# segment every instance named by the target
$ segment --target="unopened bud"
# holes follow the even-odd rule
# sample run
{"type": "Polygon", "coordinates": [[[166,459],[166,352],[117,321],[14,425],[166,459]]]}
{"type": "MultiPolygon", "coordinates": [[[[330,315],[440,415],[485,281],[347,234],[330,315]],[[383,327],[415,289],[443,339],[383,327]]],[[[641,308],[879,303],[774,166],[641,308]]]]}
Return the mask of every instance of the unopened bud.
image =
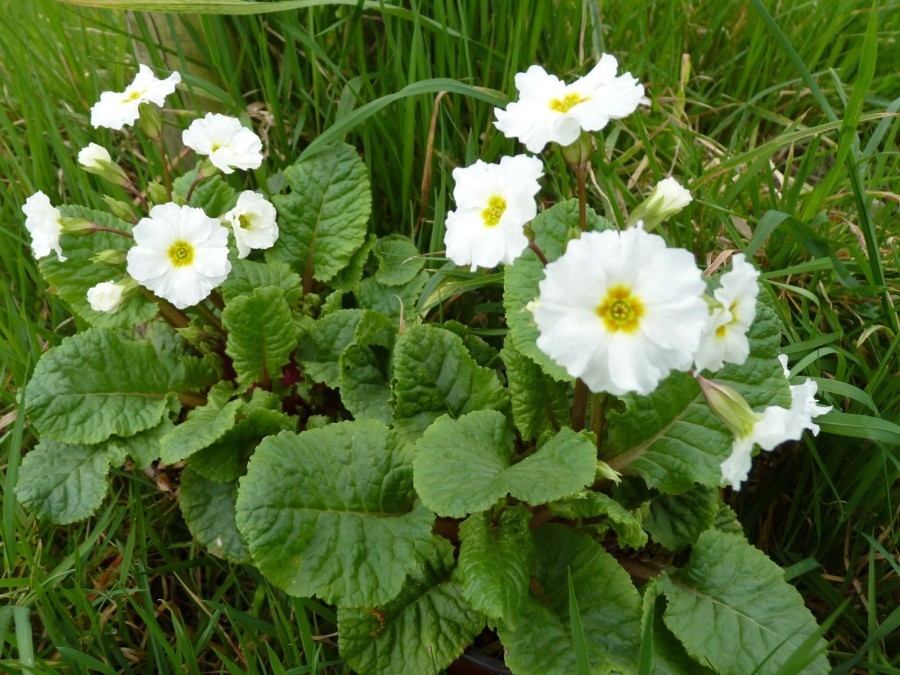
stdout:
{"type": "Polygon", "coordinates": [[[115,249],[106,249],[93,256],[90,260],[93,262],[110,266],[120,266],[126,264],[126,252],[115,249]]]}
{"type": "Polygon", "coordinates": [[[89,234],[94,231],[96,224],[83,218],[69,217],[61,217],[59,220],[61,227],[61,233],[66,235],[77,236],[89,234]]]}
{"type": "Polygon", "coordinates": [[[593,139],[590,133],[582,131],[578,139],[572,144],[562,147],[561,151],[564,159],[572,168],[583,169],[589,164],[593,149],[593,139]]]}
{"type": "Polygon", "coordinates": [[[650,231],[663,221],[680,212],[693,200],[689,191],[683,187],[674,178],[666,178],[658,183],[650,194],[629,216],[626,227],[635,226],[639,221],[643,221],[643,227],[644,231],[650,231]]]}
{"type": "Polygon", "coordinates": [[[161,117],[160,109],[154,105],[149,103],[142,103],[139,107],[139,120],[141,128],[145,135],[151,139],[156,140],[161,137],[163,127],[161,117]]]}
{"type": "Polygon", "coordinates": [[[731,387],[698,375],[696,378],[700,386],[710,410],[725,423],[736,437],[740,438],[747,437],[762,417],[753,411],[739,392],[731,387]]]}
{"type": "Polygon", "coordinates": [[[151,181],[146,188],[151,201],[155,204],[162,204],[170,201],[168,193],[164,186],[155,181],[151,181]]]}
{"type": "Polygon", "coordinates": [[[209,159],[205,159],[199,164],[198,169],[198,176],[202,178],[208,178],[213,176],[217,174],[219,170],[209,159]]]}
{"type": "Polygon", "coordinates": [[[118,200],[110,196],[106,195],[101,198],[107,205],[113,215],[122,220],[127,221],[131,221],[134,217],[134,212],[130,203],[118,200]]]}
{"type": "Polygon", "coordinates": [[[125,287],[123,285],[112,282],[102,282],[88,289],[87,294],[88,301],[92,309],[99,312],[111,313],[117,311],[122,304],[125,287]]]}
{"type": "Polygon", "coordinates": [[[127,185],[129,180],[123,169],[112,161],[108,151],[104,148],[94,143],[90,143],[89,145],[81,150],[78,155],[78,162],[88,172],[98,175],[112,183],[121,186],[127,185]]]}

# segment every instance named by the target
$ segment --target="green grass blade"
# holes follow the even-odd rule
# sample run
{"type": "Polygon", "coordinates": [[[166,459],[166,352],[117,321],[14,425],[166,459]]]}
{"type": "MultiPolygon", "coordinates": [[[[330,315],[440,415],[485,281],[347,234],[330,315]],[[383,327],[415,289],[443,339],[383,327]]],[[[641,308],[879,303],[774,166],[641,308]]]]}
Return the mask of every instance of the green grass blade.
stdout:
{"type": "Polygon", "coordinates": [[[568,590],[570,623],[570,627],[572,632],[576,666],[576,675],[588,675],[592,672],[588,653],[587,640],[584,630],[583,624],[578,605],[571,570],[568,570],[568,590]]]}

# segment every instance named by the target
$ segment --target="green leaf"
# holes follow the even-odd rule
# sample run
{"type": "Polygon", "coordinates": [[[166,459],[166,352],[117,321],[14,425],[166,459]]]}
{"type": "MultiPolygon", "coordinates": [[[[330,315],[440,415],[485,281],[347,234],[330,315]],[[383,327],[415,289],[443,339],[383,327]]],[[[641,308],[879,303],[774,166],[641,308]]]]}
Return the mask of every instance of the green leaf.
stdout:
{"type": "Polygon", "coordinates": [[[353,292],[359,306],[372,310],[389,317],[397,323],[402,315],[404,319],[411,320],[416,316],[418,299],[429,278],[428,272],[422,270],[409,283],[399,286],[385,285],[376,277],[365,278],[353,292]]]}
{"type": "Polygon", "coordinates": [[[643,524],[655,541],[671,551],[678,551],[693,544],[702,532],[712,527],[719,511],[719,503],[718,490],[699,487],[678,495],[659,495],[650,502],[649,515],[643,524]]]}
{"type": "Polygon", "coordinates": [[[472,411],[485,409],[506,411],[508,404],[506,391],[493,371],[477,365],[467,351],[459,337],[448,331],[428,324],[410,327],[398,340],[395,348],[392,387],[395,401],[394,414],[394,426],[411,439],[418,438],[433,421],[445,413],[457,417],[472,411]]]}
{"type": "Polygon", "coordinates": [[[142,470],[147,468],[155,461],[160,458],[161,448],[161,439],[168,433],[174,429],[174,424],[165,416],[161,423],[153,428],[128,437],[120,437],[114,436],[105,441],[107,449],[116,451],[131,457],[137,469],[142,470]]]}
{"type": "Polygon", "coordinates": [[[365,242],[367,225],[371,210],[371,192],[366,168],[354,147],[336,142],[325,151],[299,161],[284,171],[284,176],[292,191],[289,195],[276,195],[273,200],[279,215],[279,239],[266,255],[266,260],[287,262],[297,272],[323,282],[327,282],[349,265],[354,254],[365,242]]]}
{"type": "Polygon", "coordinates": [[[235,523],[235,504],[237,493],[237,485],[236,481],[226,482],[216,482],[205,478],[187,467],[182,473],[179,495],[179,503],[183,517],[193,537],[213,555],[237,563],[251,562],[249,550],[238,532],[235,523]]]}
{"type": "Polygon", "coordinates": [[[192,470],[208,479],[219,482],[233,481],[245,473],[246,464],[261,440],[267,436],[276,434],[283,430],[294,431],[297,426],[297,419],[275,410],[261,409],[247,411],[245,404],[238,414],[239,423],[225,431],[219,439],[188,457],[188,464],[192,470]]]}
{"type": "Polygon", "coordinates": [[[130,436],[156,426],[166,413],[170,374],[158,358],[152,344],[147,341],[130,341],[108,329],[91,329],[65,339],[60,345],[46,352],[39,361],[29,386],[27,410],[36,427],[44,438],[73,443],[93,444],[114,436],[130,436]]]}
{"type": "Polygon", "coordinates": [[[454,565],[452,544],[442,539],[436,539],[431,556],[411,573],[398,597],[379,608],[357,609],[338,607],[338,620],[340,656],[360,675],[436,675],[456,659],[481,631],[485,623],[485,618],[463,600],[460,582],[450,575],[454,565]]]}
{"type": "Polygon", "coordinates": [[[491,410],[470,412],[456,420],[450,417],[443,417],[430,426],[416,445],[414,476],[416,490],[427,507],[439,515],[457,518],[483,511],[508,494],[517,499],[537,505],[576,493],[595,480],[596,451],[591,438],[585,433],[578,433],[566,428],[543,445],[538,451],[516,464],[512,464],[513,452],[513,437],[503,413],[491,410]]]}
{"type": "MultiPolygon", "coordinates": [[[[87,290],[101,282],[116,281],[125,277],[124,264],[120,269],[95,262],[91,259],[102,251],[110,249],[127,252],[131,245],[131,240],[123,236],[105,232],[98,232],[85,236],[75,237],[63,236],[62,245],[67,261],[59,262],[56,256],[49,256],[38,261],[41,273],[58,295],[82,318],[95,327],[116,328],[127,328],[153,318],[158,313],[158,306],[151,300],[140,294],[130,297],[115,313],[99,312],[92,309],[87,299],[87,290]]],[[[61,206],[59,210],[66,217],[83,218],[105,227],[131,232],[133,225],[117,218],[108,213],[77,206],[61,206]]]]}
{"type": "Polygon", "coordinates": [[[222,313],[222,323],[228,331],[226,353],[232,358],[237,377],[237,382],[243,387],[281,377],[281,370],[290,360],[290,356],[297,345],[297,330],[293,321],[290,308],[280,289],[269,286],[235,298],[230,302],[222,313]]]}
{"type": "Polygon", "coordinates": [[[605,494],[591,491],[586,491],[570,497],[548,504],[551,513],[572,520],[601,517],[605,517],[618,536],[619,545],[639,549],[646,545],[648,538],[640,519],[614,499],[605,494]]]}
{"type": "Polygon", "coordinates": [[[277,287],[281,290],[285,300],[290,305],[297,304],[302,294],[300,276],[291,270],[287,264],[278,262],[264,263],[255,262],[245,259],[238,259],[233,262],[232,269],[228,277],[221,287],[222,294],[227,304],[237,296],[250,293],[256,289],[271,286],[277,287]]]}
{"type": "Polygon", "coordinates": [[[498,632],[507,651],[506,665],[518,675],[543,675],[547,673],[570,673],[576,671],[575,645],[573,636],[570,609],[568,575],[571,569],[572,581],[588,649],[588,656],[594,673],[635,672],[640,635],[641,599],[629,576],[614,558],[588,536],[565,526],[550,524],[535,531],[536,567],[532,589],[514,623],[500,624],[498,632]]]}
{"type": "Polygon", "coordinates": [[[388,374],[389,362],[389,353],[387,349],[374,350],[370,347],[356,344],[348,347],[339,359],[340,376],[339,385],[341,400],[344,405],[353,415],[355,419],[374,419],[387,424],[391,423],[393,416],[391,397],[390,379],[388,374]]]}
{"type": "Polygon", "coordinates": [[[500,352],[478,335],[477,335],[467,326],[455,320],[451,320],[442,322],[441,327],[458,335],[462,340],[464,345],[472,357],[478,365],[489,368],[497,367],[500,356],[500,352]]]}
{"type": "Polygon", "coordinates": [[[367,420],[339,423],[297,434],[286,432],[265,438],[251,458],[246,476],[241,479],[237,503],[237,524],[261,572],[291,595],[304,596],[315,594],[331,603],[349,607],[372,607],[388,601],[399,594],[404,577],[418,564],[417,547],[430,540],[433,515],[413,499],[411,447],[394,432],[378,422],[367,420]]]}
{"type": "MultiPolygon", "coordinates": [[[[235,206],[238,198],[237,192],[227,184],[221,176],[216,175],[202,180],[191,195],[190,206],[203,209],[208,216],[218,218],[235,206]]],[[[172,184],[173,192],[185,198],[197,174],[197,168],[175,179],[172,184]]]]}
{"type": "Polygon", "coordinates": [[[329,281],[329,285],[334,289],[347,292],[356,288],[359,284],[362,278],[365,267],[376,242],[376,238],[374,234],[369,234],[362,245],[355,251],[346,266],[341,270],[329,281]]]}
{"type": "Polygon", "coordinates": [[[375,254],[379,261],[379,265],[375,276],[379,283],[385,286],[402,286],[407,284],[417,277],[424,265],[425,259],[419,253],[414,242],[406,236],[393,234],[378,239],[375,249],[375,254]]]}
{"type": "Polygon", "coordinates": [[[663,619],[665,602],[660,593],[656,579],[650,581],[644,589],[643,599],[642,630],[644,637],[642,641],[642,652],[645,648],[644,641],[650,639],[649,658],[652,664],[652,671],[659,675],[683,675],[687,673],[705,675],[713,672],[691,659],[681,643],[666,626],[663,619]]]}
{"type": "Polygon", "coordinates": [[[224,402],[210,397],[206,405],[198,407],[191,411],[185,421],[179,424],[160,440],[161,459],[167,464],[171,464],[185,459],[215,442],[234,426],[237,412],[243,405],[243,401],[239,399],[224,402]]]}
{"type": "MultiPolygon", "coordinates": [[[[510,265],[504,267],[504,304],[510,331],[508,340],[520,352],[541,366],[545,373],[562,382],[569,382],[573,380],[562,367],[556,364],[537,347],[538,330],[531,313],[525,306],[538,297],[538,285],[544,275],[543,264],[532,250],[528,249],[510,265]]],[[[535,241],[549,261],[554,261],[561,256],[572,234],[579,231],[579,211],[578,200],[573,199],[557,204],[539,214],[531,224],[535,237],[535,241]]],[[[599,216],[588,206],[587,211],[587,230],[602,231],[614,227],[609,222],[599,216]]]]}
{"type": "MultiPolygon", "coordinates": [[[[752,672],[763,675],[779,672],[779,668],[808,637],[817,631],[816,623],[797,590],[784,580],[783,570],[740,536],[712,530],[702,533],[692,550],[690,560],[684,568],[662,575],[658,581],[659,588],[665,594],[668,605],[664,615],[665,624],[678,638],[692,657],[702,663],[709,663],[716,672],[735,675],[752,672]]],[[[828,664],[823,654],[803,672],[822,673],[828,672],[828,664]]]]}
{"type": "MultiPolygon", "coordinates": [[[[731,432],[708,408],[695,378],[686,373],[673,373],[649,396],[628,395],[621,397],[625,407],[624,411],[610,413],[608,425],[611,456],[604,458],[612,468],[622,473],[640,475],[650,486],[671,494],[686,492],[697,483],[711,487],[718,487],[722,480],[720,464],[730,455],[734,438],[731,432]]],[[[744,396],[751,407],[760,408],[770,405],[790,406],[790,389],[777,356],[781,337],[780,323],[771,307],[761,300],[757,305],[757,317],[749,333],[751,354],[743,365],[727,364],[714,378],[731,386],[744,396]]]]}
{"type": "Polygon", "coordinates": [[[515,349],[509,340],[500,353],[506,368],[514,422],[523,440],[534,440],[546,432],[555,432],[569,423],[568,383],[557,381],[545,374],[535,362],[515,349]]]}
{"type": "Polygon", "coordinates": [[[38,517],[49,519],[58,524],[63,525],[87,518],[95,512],[105,499],[108,488],[107,475],[111,466],[119,466],[125,461],[125,454],[117,449],[60,443],[52,440],[44,440],[25,456],[20,467],[19,477],[15,490],[18,500],[38,517]]]}
{"type": "Polygon", "coordinates": [[[504,510],[495,526],[489,513],[472,515],[460,525],[459,536],[461,541],[458,574],[462,583],[461,594],[472,606],[490,618],[513,622],[527,595],[534,554],[534,543],[529,526],[532,515],[523,505],[504,510]]]}

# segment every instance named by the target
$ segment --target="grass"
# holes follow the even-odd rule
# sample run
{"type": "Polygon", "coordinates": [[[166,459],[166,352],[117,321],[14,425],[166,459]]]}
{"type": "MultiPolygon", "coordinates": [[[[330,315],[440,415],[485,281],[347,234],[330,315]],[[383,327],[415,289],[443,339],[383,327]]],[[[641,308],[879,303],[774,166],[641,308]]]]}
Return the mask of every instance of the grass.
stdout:
{"type": "MultiPolygon", "coordinates": [[[[648,85],[652,107],[599,134],[589,199],[605,216],[619,220],[657,180],[672,173],[690,185],[696,200],[668,229],[668,238],[712,263],[723,250],[753,248],[784,328],[784,348],[796,373],[817,378],[825,398],[846,415],[816,437],[758,460],[753,481],[734,501],[751,540],[786,568],[820,622],[832,616],[830,657],[840,673],[859,668],[882,674],[900,670],[900,588],[896,438],[878,420],[900,421],[898,298],[900,292],[896,134],[900,3],[840,0],[822,4],[800,0],[763,2],[783,37],[753,3],[554,3],[532,0],[410,2],[403,12],[376,12],[345,5],[246,17],[134,15],[65,6],[53,0],[0,0],[8,29],[0,34],[0,213],[0,375],[0,466],[3,470],[3,578],[0,583],[0,669],[42,672],[273,672],[338,672],[333,610],[313,601],[293,599],[268,585],[253,569],[226,564],[196,548],[182,522],[173,495],[175,475],[121,472],[111,481],[111,499],[96,518],[63,528],[32,520],[12,495],[20,459],[34,441],[26,420],[14,414],[40,351],[76,330],[77,322],[46,287],[27,248],[20,206],[38,188],[54,201],[100,206],[96,182],[78,168],[74,154],[91,140],[111,146],[119,136],[91,131],[87,112],[101,91],[125,84],[132,74],[135,49],[151,64],[180,70],[187,90],[173,105],[191,116],[207,108],[248,116],[267,134],[270,166],[283,169],[317,137],[338,125],[363,155],[374,181],[374,231],[413,234],[422,250],[440,251],[452,169],[481,157],[489,162],[517,147],[493,129],[491,105],[467,95],[434,91],[400,98],[360,122],[365,105],[432,78],[450,78],[509,97],[515,73],[536,62],[566,78],[583,73],[604,49],[648,85]],[[181,36],[166,48],[158,41],[168,30],[181,36]]],[[[550,202],[573,191],[561,169],[541,193],[550,202]]],[[[160,175],[150,151],[141,177],[160,175]]]]}

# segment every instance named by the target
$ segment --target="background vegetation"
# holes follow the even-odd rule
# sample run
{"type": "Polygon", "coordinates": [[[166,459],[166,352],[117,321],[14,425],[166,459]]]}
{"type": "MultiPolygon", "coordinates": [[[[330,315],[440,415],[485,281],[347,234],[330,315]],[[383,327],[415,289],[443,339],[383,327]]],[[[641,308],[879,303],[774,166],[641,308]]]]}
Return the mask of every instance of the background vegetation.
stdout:
{"type": "MultiPolygon", "coordinates": [[[[270,585],[252,568],[227,565],[194,545],[177,509],[178,468],[114,476],[112,498],[96,519],[62,528],[35,521],[14,499],[18,465],[33,441],[27,420],[15,413],[40,352],[76,331],[76,322],[43,282],[31,256],[20,207],[39,188],[55,203],[79,203],[101,208],[100,184],[78,167],[75,154],[91,140],[112,148],[122,142],[144,155],[134,137],[89,128],[89,108],[104,90],[125,87],[137,60],[182,72],[187,86],[172,105],[185,121],[209,108],[248,117],[267,142],[269,170],[283,168],[322,134],[342,136],[359,147],[375,187],[373,230],[412,235],[423,251],[440,252],[453,167],[517,150],[493,128],[491,106],[450,92],[430,78],[451,78],[514,96],[513,75],[536,62],[570,80],[587,71],[605,50],[646,84],[652,106],[599,135],[589,199],[598,211],[619,222],[659,178],[674,174],[692,189],[696,202],[669,225],[668,238],[713,265],[725,251],[748,249],[763,272],[784,325],[784,348],[795,371],[818,378],[823,398],[843,413],[818,436],[758,460],[751,482],[732,500],[752,541],[783,566],[819,620],[826,624],[836,671],[900,672],[899,441],[890,421],[900,421],[898,300],[900,260],[897,132],[900,2],[786,0],[758,2],[513,0],[404,2],[401,8],[364,2],[250,16],[138,14],[75,7],[52,0],[0,0],[5,30],[0,31],[0,435],[3,578],[0,582],[0,670],[40,672],[342,672],[333,640],[335,612],[316,601],[291,598],[270,585]],[[368,103],[405,92],[369,117],[368,103]],[[876,32],[865,39],[871,11],[877,11],[876,32]]],[[[499,289],[479,282],[478,298],[455,308],[463,320],[485,327],[497,326],[499,289]]],[[[549,201],[572,192],[562,169],[541,195],[549,201]]],[[[141,181],[161,173],[150,151],[133,169],[141,181]]]]}

